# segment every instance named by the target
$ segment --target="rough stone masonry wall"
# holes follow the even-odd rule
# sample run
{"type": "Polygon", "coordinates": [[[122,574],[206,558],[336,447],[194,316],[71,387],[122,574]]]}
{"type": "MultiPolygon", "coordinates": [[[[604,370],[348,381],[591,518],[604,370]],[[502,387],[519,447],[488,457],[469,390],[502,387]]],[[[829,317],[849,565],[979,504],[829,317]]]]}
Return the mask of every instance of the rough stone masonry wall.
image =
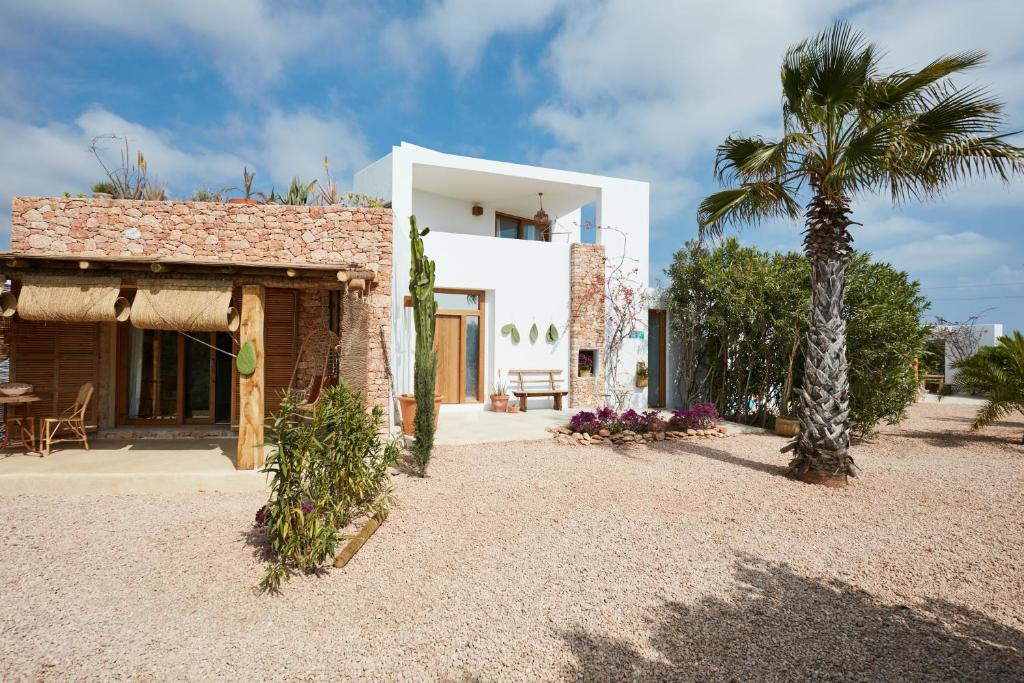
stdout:
{"type": "Polygon", "coordinates": [[[603,404],[605,383],[603,369],[603,359],[605,336],[605,250],[603,245],[573,243],[570,249],[570,351],[569,406],[575,408],[594,408],[603,404]],[[592,378],[578,377],[578,352],[582,349],[597,349],[598,355],[592,378]]]}
{"type": "Polygon", "coordinates": [[[378,274],[369,296],[368,373],[367,402],[388,409],[388,385],[378,330],[383,325],[386,339],[391,339],[392,215],[391,209],[353,209],[338,205],[327,206],[244,205],[180,201],[165,202],[98,199],[15,197],[12,201],[11,249],[15,252],[38,255],[71,255],[81,257],[155,257],[183,260],[262,262],[280,264],[328,264],[346,268],[375,270],[378,274]]]}

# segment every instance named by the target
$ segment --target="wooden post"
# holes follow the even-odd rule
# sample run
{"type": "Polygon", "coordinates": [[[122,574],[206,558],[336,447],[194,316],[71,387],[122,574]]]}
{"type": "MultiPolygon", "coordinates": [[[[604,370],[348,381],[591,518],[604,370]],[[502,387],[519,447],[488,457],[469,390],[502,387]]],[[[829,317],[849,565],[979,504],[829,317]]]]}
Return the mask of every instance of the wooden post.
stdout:
{"type": "Polygon", "coordinates": [[[251,342],[254,349],[256,361],[255,371],[249,376],[239,376],[239,432],[236,459],[236,468],[250,470],[263,465],[265,391],[264,374],[264,322],[265,288],[260,285],[244,285],[242,289],[242,301],[241,320],[239,332],[240,344],[251,342]]]}

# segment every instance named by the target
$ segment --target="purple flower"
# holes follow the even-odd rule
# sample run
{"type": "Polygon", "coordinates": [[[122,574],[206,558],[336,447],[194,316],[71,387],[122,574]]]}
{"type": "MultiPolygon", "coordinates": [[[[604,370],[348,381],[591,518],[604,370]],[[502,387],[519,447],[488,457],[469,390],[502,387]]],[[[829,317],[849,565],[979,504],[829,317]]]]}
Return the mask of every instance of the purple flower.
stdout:
{"type": "Polygon", "coordinates": [[[270,512],[268,507],[264,504],[256,513],[254,525],[257,528],[261,528],[265,527],[269,520],[270,512]]]}
{"type": "Polygon", "coordinates": [[[715,422],[722,419],[713,402],[696,403],[691,408],[674,410],[668,425],[673,429],[706,429],[714,427],[715,422]]]}

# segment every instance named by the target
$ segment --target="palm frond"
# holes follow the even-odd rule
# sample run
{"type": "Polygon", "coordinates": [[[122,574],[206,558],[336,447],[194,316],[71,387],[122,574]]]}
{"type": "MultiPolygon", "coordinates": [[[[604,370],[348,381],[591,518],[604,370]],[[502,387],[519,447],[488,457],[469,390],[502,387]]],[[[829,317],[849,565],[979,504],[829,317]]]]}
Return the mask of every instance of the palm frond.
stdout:
{"type": "Polygon", "coordinates": [[[787,173],[791,153],[815,147],[816,142],[812,136],[799,132],[785,134],[778,142],[767,141],[759,137],[743,137],[729,136],[717,149],[715,167],[715,176],[722,183],[748,182],[781,178],[787,173]]]}
{"type": "Polygon", "coordinates": [[[958,54],[942,57],[932,62],[916,72],[897,72],[878,79],[874,79],[865,84],[862,107],[865,111],[882,112],[914,101],[923,90],[954,74],[973,68],[983,63],[988,56],[982,51],[967,51],[958,54]]]}
{"type": "Polygon", "coordinates": [[[705,198],[701,203],[698,210],[698,222],[701,235],[719,235],[724,225],[733,224],[757,223],[766,218],[799,218],[801,208],[784,184],[776,181],[761,181],[742,184],[741,187],[719,191],[705,198]]]}

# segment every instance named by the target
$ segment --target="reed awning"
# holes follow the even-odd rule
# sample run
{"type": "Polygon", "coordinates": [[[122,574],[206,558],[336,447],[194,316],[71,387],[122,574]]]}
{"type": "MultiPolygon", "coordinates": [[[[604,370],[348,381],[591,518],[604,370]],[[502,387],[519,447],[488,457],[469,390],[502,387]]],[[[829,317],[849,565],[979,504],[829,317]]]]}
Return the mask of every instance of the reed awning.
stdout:
{"type": "Polygon", "coordinates": [[[125,321],[130,313],[130,302],[120,296],[121,280],[116,278],[63,276],[59,275],[26,275],[22,278],[21,289],[16,301],[10,295],[5,298],[4,313],[15,306],[18,314],[23,320],[76,323],[125,321]]]}
{"type": "Polygon", "coordinates": [[[155,280],[139,281],[131,312],[131,322],[136,328],[176,331],[236,331],[239,324],[239,313],[231,306],[232,286],[231,281],[205,281],[155,280]]]}

